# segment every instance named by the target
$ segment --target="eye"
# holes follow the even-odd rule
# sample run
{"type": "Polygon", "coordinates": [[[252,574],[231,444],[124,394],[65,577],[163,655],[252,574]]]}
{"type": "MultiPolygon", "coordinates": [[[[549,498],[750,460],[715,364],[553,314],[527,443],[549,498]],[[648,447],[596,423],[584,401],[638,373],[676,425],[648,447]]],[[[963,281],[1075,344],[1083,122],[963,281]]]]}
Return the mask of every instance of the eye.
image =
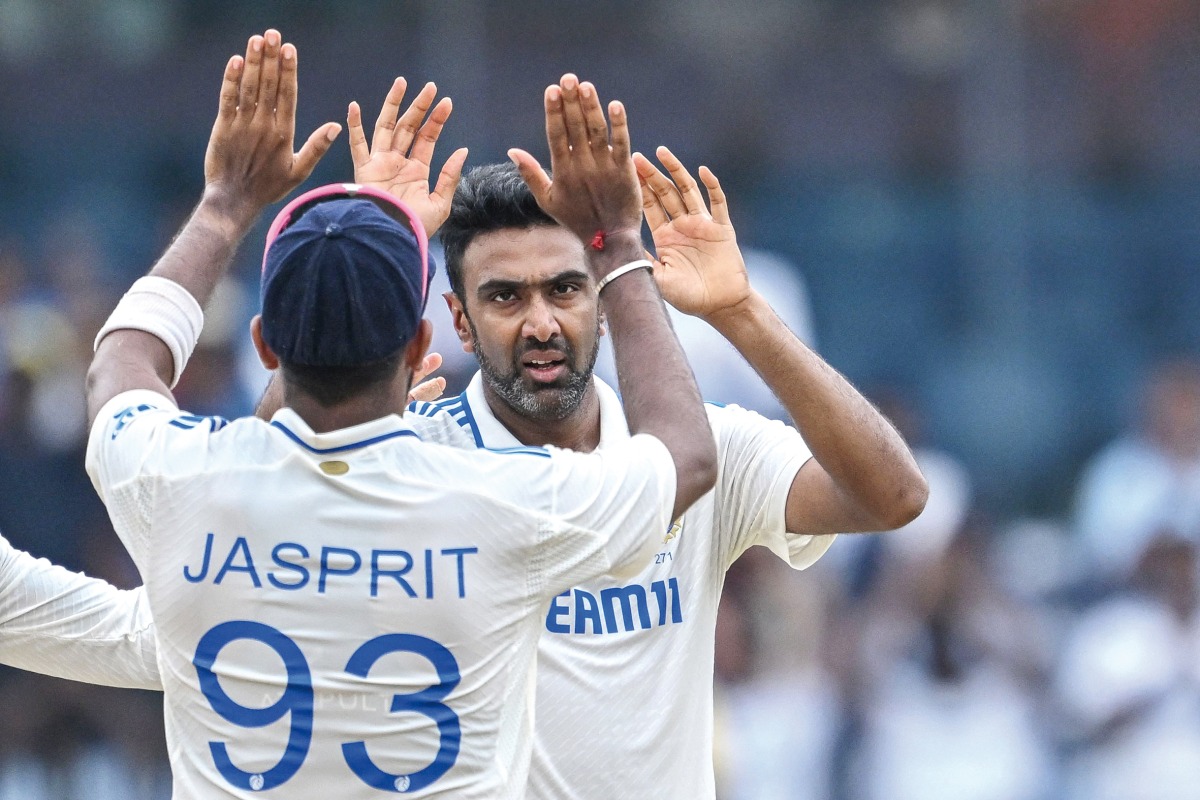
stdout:
{"type": "Polygon", "coordinates": [[[555,285],[553,289],[553,294],[559,296],[569,295],[579,291],[580,289],[579,285],[574,283],[568,283],[564,282],[555,285]]]}
{"type": "Polygon", "coordinates": [[[510,290],[500,290],[492,294],[489,299],[493,302],[504,303],[510,302],[516,299],[516,294],[510,290]]]}

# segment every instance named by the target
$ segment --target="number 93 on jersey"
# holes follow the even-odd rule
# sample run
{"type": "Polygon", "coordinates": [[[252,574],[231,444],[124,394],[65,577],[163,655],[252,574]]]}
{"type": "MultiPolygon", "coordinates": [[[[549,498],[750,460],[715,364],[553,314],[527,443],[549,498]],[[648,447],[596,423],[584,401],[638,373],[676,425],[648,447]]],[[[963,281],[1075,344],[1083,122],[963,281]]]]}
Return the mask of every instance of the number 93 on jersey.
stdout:
{"type": "MultiPolygon", "coordinates": [[[[439,643],[419,635],[399,633],[381,635],[348,649],[343,674],[334,678],[349,686],[358,677],[366,693],[379,688],[366,683],[378,661],[397,653],[421,660],[432,682],[418,692],[381,694],[375,702],[346,702],[347,694],[330,701],[345,730],[354,728],[353,715],[414,713],[437,725],[437,747],[424,767],[404,773],[393,772],[373,758],[367,736],[336,743],[314,735],[314,720],[325,701],[315,690],[309,659],[293,639],[278,629],[260,622],[237,620],[217,624],[200,638],[193,661],[201,690],[215,714],[234,726],[249,729],[286,724],[286,733],[280,735],[278,760],[265,766],[255,762],[253,769],[239,756],[236,730],[227,741],[209,741],[209,748],[217,771],[232,787],[258,792],[277,788],[297,774],[315,747],[338,747],[353,776],[377,790],[403,793],[418,792],[439,779],[457,762],[462,732],[458,716],[444,701],[460,682],[459,665],[451,652],[439,643]],[[279,659],[287,683],[276,700],[252,705],[225,692],[217,673],[239,674],[240,659],[248,655],[261,664],[265,647],[279,659]]],[[[360,718],[364,730],[379,730],[378,720],[360,718]]]]}

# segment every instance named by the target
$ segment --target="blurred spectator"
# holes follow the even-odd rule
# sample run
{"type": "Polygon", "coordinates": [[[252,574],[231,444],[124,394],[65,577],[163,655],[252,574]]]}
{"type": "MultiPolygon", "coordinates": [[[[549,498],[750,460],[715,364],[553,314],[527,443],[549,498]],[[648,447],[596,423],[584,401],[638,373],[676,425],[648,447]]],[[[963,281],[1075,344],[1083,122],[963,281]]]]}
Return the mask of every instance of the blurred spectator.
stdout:
{"type": "Polygon", "coordinates": [[[1197,574],[1198,550],[1194,541],[1164,536],[1150,542],[1121,593],[1086,610],[1076,621],[1066,639],[1054,683],[1070,754],[1064,773],[1067,800],[1186,800],[1195,797],[1200,780],[1200,668],[1200,622],[1197,574]]]}
{"type": "Polygon", "coordinates": [[[831,794],[829,765],[841,721],[839,687],[825,660],[825,633],[831,622],[827,600],[832,596],[828,575],[824,579],[814,570],[798,572],[787,568],[763,548],[756,547],[743,554],[727,574],[718,617],[714,663],[716,673],[714,747],[720,800],[822,800],[831,794]]]}
{"type": "Polygon", "coordinates": [[[1096,574],[1097,582],[1123,582],[1129,578],[1149,544],[1160,536],[1179,537],[1193,542],[1200,541],[1200,360],[1181,358],[1157,365],[1144,387],[1139,419],[1135,427],[1099,452],[1086,466],[1079,486],[1074,525],[1096,574]]]}
{"type": "Polygon", "coordinates": [[[989,528],[977,525],[955,538],[943,554],[922,565],[916,564],[873,591],[862,611],[861,637],[848,670],[858,695],[852,706],[861,715],[849,741],[848,796],[868,800],[1017,800],[1045,798],[1054,780],[1054,765],[1045,734],[1039,725],[1037,691],[1046,653],[1038,612],[1008,597],[986,572],[985,557],[989,528]]]}

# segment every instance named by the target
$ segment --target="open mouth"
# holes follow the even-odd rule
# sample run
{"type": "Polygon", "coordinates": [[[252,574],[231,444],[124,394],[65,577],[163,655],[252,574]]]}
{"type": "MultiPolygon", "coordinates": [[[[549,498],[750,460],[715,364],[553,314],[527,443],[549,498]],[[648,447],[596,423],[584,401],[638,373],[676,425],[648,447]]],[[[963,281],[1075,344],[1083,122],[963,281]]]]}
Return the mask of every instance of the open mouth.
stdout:
{"type": "Polygon", "coordinates": [[[522,366],[535,383],[551,383],[560,379],[567,372],[567,366],[565,358],[540,357],[534,358],[528,356],[522,360],[522,366]]]}

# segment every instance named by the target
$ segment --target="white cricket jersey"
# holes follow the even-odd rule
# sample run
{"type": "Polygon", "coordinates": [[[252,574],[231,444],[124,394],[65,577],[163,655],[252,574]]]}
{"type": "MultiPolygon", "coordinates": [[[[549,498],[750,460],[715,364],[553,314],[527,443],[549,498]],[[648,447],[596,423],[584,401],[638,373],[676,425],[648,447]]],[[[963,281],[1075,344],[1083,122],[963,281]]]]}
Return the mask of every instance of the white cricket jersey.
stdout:
{"type": "Polygon", "coordinates": [[[142,591],[121,591],[104,581],[74,572],[15,548],[0,535],[0,663],[53,676],[124,688],[160,689],[150,608],[142,591]]]}
{"type": "MultiPolygon", "coordinates": [[[[786,499],[794,477],[811,453],[796,430],[739,407],[706,406],[718,449],[718,476],[715,488],[700,499],[674,524],[657,532],[655,558],[636,576],[611,574],[578,583],[543,607],[539,647],[534,755],[528,797],[532,800],[639,798],[702,800],[715,796],[712,754],[714,643],[717,610],[726,570],[750,545],[765,545],[796,569],[808,567],[823,555],[836,537],[787,534],[784,518],[786,499]]],[[[431,404],[419,403],[411,408],[437,421],[447,413],[469,432],[478,446],[505,447],[520,444],[489,410],[478,373],[461,396],[431,404]]],[[[628,428],[616,392],[596,378],[601,414],[600,453],[629,439],[628,428]]]]}
{"type": "Polygon", "coordinates": [[[134,390],[112,399],[100,412],[88,442],[87,467],[118,532],[142,574],[156,626],[175,798],[259,797],[354,800],[399,791],[415,797],[491,798],[524,797],[530,753],[534,655],[547,603],[580,580],[609,572],[633,574],[645,564],[670,516],[675,490],[673,463],[663,443],[647,435],[593,456],[549,448],[520,448],[504,453],[466,451],[424,442],[401,416],[318,435],[287,408],[268,423],[252,418],[230,422],[180,413],[165,396],[134,390]]]}

